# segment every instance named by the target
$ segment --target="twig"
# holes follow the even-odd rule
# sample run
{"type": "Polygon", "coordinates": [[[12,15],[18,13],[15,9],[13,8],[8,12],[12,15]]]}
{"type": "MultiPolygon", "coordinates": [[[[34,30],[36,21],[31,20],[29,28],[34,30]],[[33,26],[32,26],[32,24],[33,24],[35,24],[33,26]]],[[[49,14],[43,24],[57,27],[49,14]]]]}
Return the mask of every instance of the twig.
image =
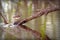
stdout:
{"type": "Polygon", "coordinates": [[[1,12],[0,14],[3,19],[5,24],[9,24],[8,23],[6,19],[2,14],[1,12]]]}

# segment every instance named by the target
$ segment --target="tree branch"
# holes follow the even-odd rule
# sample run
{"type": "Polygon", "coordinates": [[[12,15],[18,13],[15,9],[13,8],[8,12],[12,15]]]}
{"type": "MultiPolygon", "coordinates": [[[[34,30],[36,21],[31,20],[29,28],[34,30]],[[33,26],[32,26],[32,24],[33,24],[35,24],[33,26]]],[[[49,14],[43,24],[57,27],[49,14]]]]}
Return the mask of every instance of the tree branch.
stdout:
{"type": "Polygon", "coordinates": [[[55,6],[51,6],[53,7],[49,7],[45,9],[40,10],[40,11],[33,15],[27,18],[20,21],[13,23],[16,24],[20,25],[25,23],[31,20],[36,18],[45,14],[46,15],[51,12],[60,10],[60,8],[55,6]]]}
{"type": "MultiPolygon", "coordinates": [[[[35,30],[33,30],[24,25],[21,24],[23,24],[31,20],[36,18],[45,14],[46,15],[51,12],[60,10],[60,8],[58,7],[57,7],[51,6],[53,7],[49,7],[45,9],[43,9],[35,14],[25,19],[24,19],[17,23],[17,25],[20,25],[20,27],[26,30],[27,31],[29,31],[33,33],[34,35],[39,36],[38,38],[42,37],[41,36],[41,33],[40,33],[35,30]]],[[[46,40],[50,40],[48,36],[46,34],[46,40]]]]}
{"type": "Polygon", "coordinates": [[[3,8],[2,7],[2,3],[1,2],[3,1],[0,1],[0,15],[3,19],[5,24],[8,24],[6,17],[4,17],[3,13],[2,15],[3,8]]]}
{"type": "Polygon", "coordinates": [[[8,23],[6,19],[1,12],[0,14],[3,19],[5,24],[9,24],[8,23]]]}
{"type": "MultiPolygon", "coordinates": [[[[41,33],[37,32],[36,30],[32,30],[32,29],[24,25],[20,25],[21,28],[25,29],[25,30],[30,32],[40,40],[41,40],[41,33]]],[[[44,36],[46,37],[45,40],[52,40],[46,35],[44,36]]]]}

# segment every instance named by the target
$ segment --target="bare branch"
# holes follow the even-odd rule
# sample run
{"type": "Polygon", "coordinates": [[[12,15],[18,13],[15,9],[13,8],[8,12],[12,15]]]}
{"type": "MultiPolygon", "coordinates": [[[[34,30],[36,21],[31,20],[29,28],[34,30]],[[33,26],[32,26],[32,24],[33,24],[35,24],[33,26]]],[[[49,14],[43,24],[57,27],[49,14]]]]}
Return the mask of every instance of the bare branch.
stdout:
{"type": "MultiPolygon", "coordinates": [[[[20,25],[21,28],[25,29],[25,30],[30,32],[39,39],[41,40],[41,33],[37,32],[36,30],[32,30],[32,29],[24,25],[20,25]]],[[[47,35],[46,36],[45,40],[51,40],[47,35]]]]}
{"type": "MultiPolygon", "coordinates": [[[[41,37],[41,33],[40,33],[36,31],[31,29],[24,25],[21,25],[31,20],[36,18],[45,14],[46,15],[51,12],[60,10],[60,8],[58,7],[51,6],[53,7],[49,7],[45,9],[43,9],[35,14],[27,18],[22,20],[19,22],[17,22],[17,25],[20,25],[20,27],[26,30],[31,32],[35,35],[41,37]]],[[[50,40],[48,36],[46,34],[46,40],[50,40]]]]}
{"type": "Polygon", "coordinates": [[[20,21],[21,22],[15,22],[19,25],[23,24],[31,20],[36,18],[45,14],[46,15],[51,12],[60,10],[60,8],[55,6],[51,6],[53,7],[49,7],[45,9],[43,9],[35,14],[27,18],[20,21]]]}
{"type": "Polygon", "coordinates": [[[4,15],[2,13],[3,10],[2,5],[0,0],[0,15],[3,19],[5,24],[8,24],[6,17],[4,17],[4,15]]]}
{"type": "Polygon", "coordinates": [[[0,14],[3,19],[5,24],[9,24],[8,23],[6,19],[1,12],[0,14]]]}
{"type": "MultiPolygon", "coordinates": [[[[31,20],[36,18],[45,14],[46,15],[51,12],[60,10],[60,8],[58,7],[56,7],[52,6],[54,7],[49,7],[45,9],[43,9],[35,14],[27,18],[22,20],[23,21],[19,21],[21,22],[16,25],[19,25],[23,24],[31,20]]],[[[34,34],[41,37],[41,33],[38,32],[27,27],[23,25],[21,26],[19,27],[21,27],[28,31],[31,31],[33,34],[36,33],[34,34]]],[[[46,40],[50,40],[48,36],[46,34],[46,40]]]]}

